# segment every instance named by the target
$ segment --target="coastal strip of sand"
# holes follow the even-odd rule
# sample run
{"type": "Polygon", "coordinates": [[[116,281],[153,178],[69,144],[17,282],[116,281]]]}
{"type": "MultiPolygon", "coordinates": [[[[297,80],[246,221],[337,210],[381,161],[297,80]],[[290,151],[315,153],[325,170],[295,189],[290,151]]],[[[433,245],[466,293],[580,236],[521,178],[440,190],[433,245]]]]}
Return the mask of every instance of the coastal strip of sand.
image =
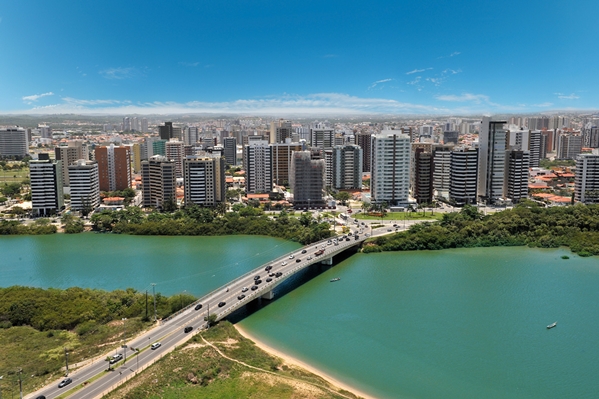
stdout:
{"type": "Polygon", "coordinates": [[[300,367],[322,378],[331,384],[337,387],[352,393],[357,396],[366,399],[376,399],[376,398],[335,379],[329,375],[297,359],[279,351],[269,346],[253,335],[249,333],[238,325],[233,325],[241,335],[255,343],[257,347],[272,355],[283,359],[286,363],[300,367]]]}

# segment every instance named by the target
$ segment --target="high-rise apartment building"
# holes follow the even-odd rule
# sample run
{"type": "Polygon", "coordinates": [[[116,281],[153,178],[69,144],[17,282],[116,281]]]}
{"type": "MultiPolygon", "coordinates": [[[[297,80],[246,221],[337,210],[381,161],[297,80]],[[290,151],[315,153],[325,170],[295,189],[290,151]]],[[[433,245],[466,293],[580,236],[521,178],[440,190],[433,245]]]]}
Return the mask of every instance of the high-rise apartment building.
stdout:
{"type": "Polygon", "coordinates": [[[372,155],[371,198],[374,203],[381,203],[385,202],[391,206],[408,204],[410,173],[410,137],[398,131],[388,130],[384,130],[379,134],[372,135],[372,155]]]}
{"type": "Polygon", "coordinates": [[[504,191],[507,198],[511,199],[513,203],[517,203],[524,199],[528,198],[528,179],[530,163],[530,151],[512,150],[506,150],[506,168],[504,182],[504,191]]]}
{"type": "Polygon", "coordinates": [[[486,203],[495,204],[499,202],[504,196],[503,192],[505,173],[505,155],[507,135],[507,131],[503,127],[506,121],[491,121],[489,117],[483,117],[479,139],[479,166],[477,194],[476,202],[479,198],[486,203]]]}
{"type": "Polygon", "coordinates": [[[293,132],[292,121],[281,119],[277,121],[272,121],[270,125],[270,133],[269,142],[272,144],[281,143],[285,143],[287,139],[291,140],[293,132]]]}
{"type": "Polygon", "coordinates": [[[428,204],[432,203],[433,195],[433,155],[431,151],[427,151],[425,148],[417,147],[414,151],[412,167],[413,167],[412,174],[413,178],[412,183],[412,193],[418,204],[428,204]]]}
{"type": "Polygon", "coordinates": [[[292,154],[295,151],[302,151],[305,149],[303,145],[299,143],[279,143],[275,144],[271,144],[272,152],[272,171],[274,184],[282,186],[289,186],[289,177],[292,154]]]}
{"type": "Polygon", "coordinates": [[[139,173],[141,169],[142,154],[142,150],[141,149],[142,145],[139,143],[135,143],[131,145],[130,144],[130,149],[131,157],[132,161],[133,173],[139,173]]]}
{"type": "Polygon", "coordinates": [[[363,160],[362,168],[363,172],[371,172],[371,133],[358,133],[357,136],[357,144],[362,148],[363,160]]]}
{"type": "Polygon", "coordinates": [[[94,151],[96,160],[98,164],[99,178],[99,186],[101,191],[119,191],[131,187],[132,174],[131,173],[131,149],[127,146],[115,146],[112,144],[109,146],[97,146],[94,151]]]}
{"type": "Polygon", "coordinates": [[[176,171],[176,178],[183,178],[183,162],[185,157],[184,154],[184,142],[174,139],[172,139],[165,143],[165,147],[166,157],[171,160],[175,161],[176,171]]]}
{"type": "Polygon", "coordinates": [[[462,206],[466,204],[476,204],[478,175],[480,169],[478,165],[479,160],[478,149],[461,148],[455,149],[451,153],[450,178],[449,201],[457,206],[462,206]]]}
{"type": "Polygon", "coordinates": [[[186,126],[184,130],[184,135],[183,140],[186,146],[187,145],[195,145],[198,141],[199,139],[198,128],[194,126],[186,126]]]}
{"type": "Polygon", "coordinates": [[[165,122],[165,124],[161,126],[157,127],[159,128],[159,135],[161,140],[163,140],[167,141],[174,137],[173,132],[173,127],[172,122],[165,122]]]}
{"type": "Polygon", "coordinates": [[[38,124],[38,130],[40,134],[41,138],[50,139],[52,139],[52,129],[50,126],[43,124],[38,124]]]}
{"type": "Polygon", "coordinates": [[[184,189],[185,207],[194,204],[201,206],[212,206],[226,201],[225,192],[225,161],[223,157],[196,156],[189,156],[184,161],[184,189]]]}
{"type": "Polygon", "coordinates": [[[362,185],[362,177],[363,151],[361,147],[357,145],[344,145],[342,146],[335,146],[332,150],[333,176],[332,187],[339,190],[346,189],[361,189],[362,185]]]}
{"type": "Polygon", "coordinates": [[[88,213],[97,208],[100,204],[100,193],[99,176],[98,161],[78,160],[69,166],[71,209],[77,211],[82,211],[88,213]]]}
{"type": "Polygon", "coordinates": [[[542,160],[545,154],[543,153],[541,148],[542,144],[542,133],[538,130],[533,130],[535,131],[530,131],[529,136],[529,142],[528,149],[530,153],[530,167],[539,167],[541,158],[542,160]],[[543,154],[543,157],[540,156],[543,154]]]}
{"type": "Polygon", "coordinates": [[[146,133],[149,132],[148,126],[148,122],[147,118],[142,118],[141,120],[141,124],[140,128],[142,133],[146,133]]]}
{"type": "Polygon", "coordinates": [[[27,135],[27,131],[23,127],[13,126],[15,127],[0,128],[0,157],[12,158],[17,159],[21,159],[29,154],[29,151],[27,135]]]}
{"type": "Polygon", "coordinates": [[[32,212],[34,216],[48,216],[53,215],[64,209],[64,200],[62,176],[62,161],[58,160],[54,161],[50,160],[47,154],[40,154],[40,160],[31,160],[29,164],[30,170],[30,180],[32,203],[32,212]]]}
{"type": "Polygon", "coordinates": [[[313,148],[316,147],[324,149],[333,147],[334,143],[334,129],[327,123],[317,123],[312,124],[310,128],[311,145],[313,148]]]}
{"type": "Polygon", "coordinates": [[[175,162],[168,159],[164,156],[156,155],[147,160],[142,162],[141,174],[142,176],[142,203],[144,207],[151,207],[162,208],[166,201],[176,201],[176,169],[175,162]]]}
{"type": "Polygon", "coordinates": [[[582,137],[580,134],[563,133],[558,136],[557,143],[557,159],[575,159],[581,153],[583,144],[582,137]]]}
{"type": "Polygon", "coordinates": [[[292,153],[292,158],[290,174],[290,185],[292,189],[294,197],[294,208],[301,208],[324,207],[325,205],[323,198],[325,163],[324,159],[315,160],[311,159],[311,151],[298,151],[292,153]]]}
{"type": "Polygon", "coordinates": [[[432,147],[433,161],[433,188],[436,192],[437,198],[449,199],[450,179],[451,153],[453,146],[437,145],[432,147]]]}
{"type": "Polygon", "coordinates": [[[237,166],[237,139],[234,137],[225,137],[223,140],[224,156],[227,164],[233,166],[237,166]]]}
{"type": "Polygon", "coordinates": [[[267,193],[271,192],[273,187],[272,169],[272,148],[266,140],[259,142],[255,142],[250,145],[244,146],[243,153],[243,158],[246,181],[246,193],[267,193]]]}
{"type": "MultiPolygon", "coordinates": [[[[157,155],[166,156],[166,144],[167,140],[163,140],[161,139],[152,142],[152,151],[153,155],[157,155]]],[[[149,156],[148,159],[150,158],[149,156]]]]}
{"type": "Polygon", "coordinates": [[[447,131],[443,132],[443,143],[447,145],[448,144],[452,144],[457,145],[458,143],[459,133],[456,131],[447,131]]]}
{"type": "Polygon", "coordinates": [[[599,203],[599,149],[594,149],[591,154],[579,154],[576,159],[575,184],[575,200],[587,204],[595,204],[599,203]]]}
{"type": "Polygon", "coordinates": [[[62,161],[61,165],[62,169],[62,181],[65,187],[70,186],[68,171],[68,166],[80,159],[89,160],[89,149],[87,144],[81,140],[73,140],[68,142],[66,146],[65,145],[59,146],[55,148],[55,159],[62,161]]]}

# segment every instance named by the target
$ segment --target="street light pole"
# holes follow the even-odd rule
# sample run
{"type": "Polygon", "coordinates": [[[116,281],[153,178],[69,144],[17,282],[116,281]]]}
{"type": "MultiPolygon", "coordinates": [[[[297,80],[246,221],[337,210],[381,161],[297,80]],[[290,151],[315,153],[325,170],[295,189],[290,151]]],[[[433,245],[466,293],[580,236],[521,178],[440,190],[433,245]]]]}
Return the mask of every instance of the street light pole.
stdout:
{"type": "Polygon", "coordinates": [[[155,287],[156,285],[155,283],[151,283],[151,284],[153,288],[153,293],[154,307],[154,311],[155,315],[154,320],[155,324],[157,322],[157,318],[156,303],[155,287]]]}
{"type": "Polygon", "coordinates": [[[68,377],[69,372],[68,363],[68,352],[66,347],[64,349],[65,355],[66,371],[66,375],[64,376],[68,377]]]}
{"type": "Polygon", "coordinates": [[[122,364],[126,364],[126,354],[127,350],[126,341],[126,332],[125,328],[126,326],[126,322],[127,318],[122,318],[123,324],[123,345],[122,345],[124,356],[124,363],[122,364]]]}

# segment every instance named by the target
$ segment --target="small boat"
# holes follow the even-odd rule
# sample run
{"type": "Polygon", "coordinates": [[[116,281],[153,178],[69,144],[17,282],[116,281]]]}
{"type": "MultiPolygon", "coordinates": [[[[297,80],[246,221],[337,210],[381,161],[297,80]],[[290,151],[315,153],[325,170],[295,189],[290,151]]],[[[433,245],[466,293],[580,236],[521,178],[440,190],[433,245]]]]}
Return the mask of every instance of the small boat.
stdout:
{"type": "Polygon", "coordinates": [[[335,282],[340,280],[340,278],[338,277],[336,278],[334,278],[329,281],[331,282],[335,282]]]}
{"type": "Polygon", "coordinates": [[[547,325],[547,329],[549,329],[553,328],[557,326],[557,321],[549,325],[547,325]]]}

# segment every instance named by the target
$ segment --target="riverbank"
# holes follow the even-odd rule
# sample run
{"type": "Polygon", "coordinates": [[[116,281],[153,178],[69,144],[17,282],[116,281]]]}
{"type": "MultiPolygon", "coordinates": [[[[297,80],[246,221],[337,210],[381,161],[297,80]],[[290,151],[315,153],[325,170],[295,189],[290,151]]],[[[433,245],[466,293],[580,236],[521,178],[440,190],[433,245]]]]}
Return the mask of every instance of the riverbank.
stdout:
{"type": "Polygon", "coordinates": [[[310,365],[271,347],[266,344],[254,335],[251,334],[238,325],[234,325],[239,334],[248,339],[254,342],[257,347],[266,352],[282,359],[287,363],[304,369],[316,375],[337,387],[352,393],[355,395],[365,399],[374,399],[376,398],[363,392],[353,387],[334,378],[320,370],[310,365]]]}

